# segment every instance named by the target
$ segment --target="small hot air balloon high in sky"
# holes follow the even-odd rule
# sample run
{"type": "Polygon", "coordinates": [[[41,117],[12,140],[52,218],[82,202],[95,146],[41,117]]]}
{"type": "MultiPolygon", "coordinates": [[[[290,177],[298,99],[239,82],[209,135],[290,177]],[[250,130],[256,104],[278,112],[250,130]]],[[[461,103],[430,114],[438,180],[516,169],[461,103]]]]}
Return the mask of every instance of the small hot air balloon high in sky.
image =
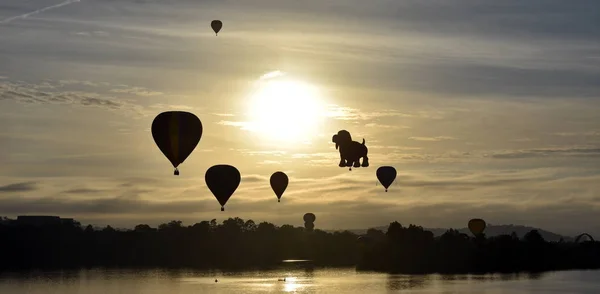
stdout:
{"type": "Polygon", "coordinates": [[[468,227],[471,232],[474,236],[478,236],[478,235],[482,234],[486,227],[486,222],[482,219],[470,219],[468,223],[468,227]]]}
{"type": "Polygon", "coordinates": [[[191,154],[199,142],[201,138],[203,130],[202,124],[199,118],[192,113],[179,111],[170,111],[161,113],[155,117],[152,123],[151,130],[154,141],[161,151],[167,158],[175,168],[174,175],[179,175],[179,171],[177,167],[191,154]]]}
{"type": "Polygon", "coordinates": [[[387,192],[389,187],[393,182],[395,179],[397,175],[396,169],[394,167],[388,166],[382,166],[377,169],[376,174],[377,177],[380,183],[385,187],[385,191],[387,192]]]}
{"type": "Polygon", "coordinates": [[[277,197],[279,202],[288,185],[289,181],[288,176],[284,173],[280,171],[276,171],[278,172],[273,173],[271,177],[270,178],[270,184],[277,197]]]}
{"type": "Polygon", "coordinates": [[[215,165],[208,169],[205,174],[205,181],[209,189],[221,205],[221,211],[224,211],[224,206],[240,184],[241,178],[240,172],[234,167],[230,165],[215,165]]]}
{"type": "Polygon", "coordinates": [[[213,20],[211,23],[211,27],[215,33],[216,37],[217,36],[219,32],[222,28],[223,25],[221,21],[219,20],[213,20]]]}

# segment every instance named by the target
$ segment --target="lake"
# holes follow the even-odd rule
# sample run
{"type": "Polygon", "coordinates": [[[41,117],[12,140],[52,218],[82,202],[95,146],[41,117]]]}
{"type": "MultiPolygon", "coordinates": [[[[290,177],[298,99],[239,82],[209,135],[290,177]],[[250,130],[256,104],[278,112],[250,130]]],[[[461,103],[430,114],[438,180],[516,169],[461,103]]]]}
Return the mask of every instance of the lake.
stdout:
{"type": "Polygon", "coordinates": [[[232,272],[181,270],[105,270],[101,269],[54,272],[0,273],[0,293],[18,294],[23,293],[50,293],[71,294],[75,293],[102,294],[125,293],[129,294],[148,293],[187,294],[196,293],[359,293],[363,294],[399,292],[406,293],[462,293],[515,293],[600,293],[600,271],[567,271],[536,274],[440,275],[393,275],[378,273],[359,273],[352,269],[295,269],[285,270],[232,272]],[[277,281],[285,277],[287,281],[277,281]]]}

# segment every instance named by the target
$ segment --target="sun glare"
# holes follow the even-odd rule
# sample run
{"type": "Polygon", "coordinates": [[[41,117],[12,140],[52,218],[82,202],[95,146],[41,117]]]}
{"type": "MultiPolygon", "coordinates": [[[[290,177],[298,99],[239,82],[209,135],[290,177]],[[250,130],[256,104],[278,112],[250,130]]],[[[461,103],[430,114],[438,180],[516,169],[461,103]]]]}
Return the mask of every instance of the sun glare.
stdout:
{"type": "Polygon", "coordinates": [[[317,135],[318,127],[323,118],[324,110],[324,105],[318,89],[314,86],[304,82],[277,77],[275,78],[267,78],[259,80],[257,91],[251,94],[249,101],[249,105],[248,114],[251,121],[252,128],[269,139],[291,143],[311,141],[309,140],[317,135]]]}

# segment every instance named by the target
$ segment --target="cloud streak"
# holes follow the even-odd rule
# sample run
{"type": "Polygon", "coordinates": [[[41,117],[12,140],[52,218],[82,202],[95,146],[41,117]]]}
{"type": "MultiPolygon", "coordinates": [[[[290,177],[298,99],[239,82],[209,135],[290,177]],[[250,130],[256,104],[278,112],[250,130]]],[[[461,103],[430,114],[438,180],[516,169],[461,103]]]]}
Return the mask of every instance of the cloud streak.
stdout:
{"type": "Polygon", "coordinates": [[[113,97],[92,92],[76,91],[58,91],[53,89],[61,88],[65,85],[72,84],[84,84],[92,86],[96,84],[88,84],[87,82],[67,81],[62,81],[57,85],[53,85],[47,82],[40,84],[35,84],[7,82],[0,81],[0,100],[16,101],[20,103],[35,104],[42,103],[76,105],[98,107],[110,110],[120,110],[133,112],[139,114],[143,114],[144,109],[141,105],[113,97]]]}
{"type": "Polygon", "coordinates": [[[418,141],[428,141],[435,142],[449,140],[456,140],[456,138],[448,136],[439,136],[435,137],[410,137],[407,139],[418,141]]]}
{"type": "Polygon", "coordinates": [[[3,192],[22,192],[33,191],[37,189],[36,184],[36,182],[22,182],[20,183],[10,184],[2,186],[0,186],[0,193],[3,192]]]}
{"type": "Polygon", "coordinates": [[[30,16],[38,14],[48,10],[59,8],[64,6],[78,2],[80,2],[80,0],[67,0],[67,1],[54,5],[42,8],[28,13],[12,17],[7,18],[3,20],[0,20],[0,24],[6,24],[19,19],[25,19],[30,16]]]}

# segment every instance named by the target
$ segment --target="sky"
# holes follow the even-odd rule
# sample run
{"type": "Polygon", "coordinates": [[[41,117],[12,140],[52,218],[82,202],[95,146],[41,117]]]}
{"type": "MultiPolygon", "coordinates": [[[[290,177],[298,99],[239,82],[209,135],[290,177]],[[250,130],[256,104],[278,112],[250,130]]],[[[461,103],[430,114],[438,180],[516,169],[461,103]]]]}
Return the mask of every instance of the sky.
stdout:
{"type": "Polygon", "coordinates": [[[132,227],[143,222],[154,226],[175,219],[189,225],[205,220],[233,217],[301,226],[303,213],[314,212],[316,229],[356,229],[386,225],[393,221],[427,227],[464,227],[470,218],[483,218],[490,224],[516,224],[533,226],[563,234],[600,233],[600,84],[600,3],[596,0],[370,0],[71,0],[3,0],[0,6],[0,216],[57,215],[99,226],[132,227]],[[201,119],[204,130],[200,143],[180,168],[179,178],[153,141],[149,128],[156,114],[173,110],[190,111],[201,119]],[[234,164],[242,174],[242,182],[223,211],[204,183],[204,171],[214,164],[234,164]],[[365,138],[371,166],[350,171],[338,167],[339,154],[330,138],[341,129],[349,130],[356,142],[365,138]],[[271,173],[282,170],[291,178],[280,204],[268,184],[271,173]],[[399,175],[387,194],[377,182],[375,170],[383,165],[395,166],[399,175]],[[223,28],[217,37],[209,26],[213,18],[223,20],[223,28]]]}

